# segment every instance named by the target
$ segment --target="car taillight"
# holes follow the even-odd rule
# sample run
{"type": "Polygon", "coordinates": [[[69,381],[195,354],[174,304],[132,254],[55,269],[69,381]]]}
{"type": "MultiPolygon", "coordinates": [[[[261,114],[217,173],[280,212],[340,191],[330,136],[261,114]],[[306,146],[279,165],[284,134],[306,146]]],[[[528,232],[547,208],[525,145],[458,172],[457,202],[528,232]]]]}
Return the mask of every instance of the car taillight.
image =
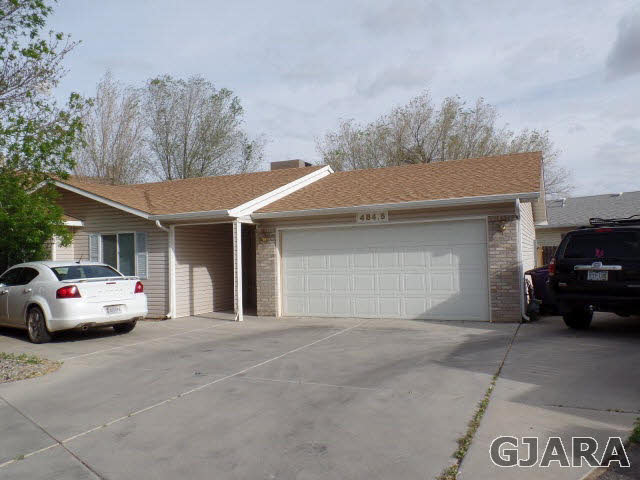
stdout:
{"type": "Polygon", "coordinates": [[[135,286],[134,293],[142,293],[144,292],[144,288],[142,282],[138,280],[135,286]]]}
{"type": "Polygon", "coordinates": [[[551,260],[548,267],[548,275],[551,276],[555,275],[556,271],[556,261],[555,257],[551,259],[551,260]]]}
{"type": "Polygon", "coordinates": [[[72,285],[59,288],[56,292],[56,298],[62,299],[65,298],[80,298],[81,296],[77,286],[72,285]]]}

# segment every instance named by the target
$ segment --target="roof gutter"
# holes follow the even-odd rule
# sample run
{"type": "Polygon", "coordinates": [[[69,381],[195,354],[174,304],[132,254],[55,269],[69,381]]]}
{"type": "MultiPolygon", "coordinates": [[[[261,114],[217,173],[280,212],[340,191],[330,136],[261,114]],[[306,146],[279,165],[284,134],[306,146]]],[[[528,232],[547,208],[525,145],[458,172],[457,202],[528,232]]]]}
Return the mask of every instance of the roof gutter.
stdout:
{"type": "Polygon", "coordinates": [[[265,219],[321,215],[344,214],[360,212],[370,210],[389,210],[412,209],[428,208],[452,206],[460,206],[476,204],[511,202],[516,200],[525,201],[530,201],[535,200],[540,197],[540,192],[524,192],[526,193],[505,194],[454,198],[393,203],[373,204],[342,207],[325,208],[274,212],[257,212],[252,214],[252,218],[257,219],[265,219]]]}
{"type": "Polygon", "coordinates": [[[214,219],[227,218],[232,219],[232,217],[229,210],[215,210],[211,211],[206,211],[190,212],[171,214],[162,214],[149,216],[149,220],[160,221],[175,221],[179,220],[202,219],[214,219]]]}

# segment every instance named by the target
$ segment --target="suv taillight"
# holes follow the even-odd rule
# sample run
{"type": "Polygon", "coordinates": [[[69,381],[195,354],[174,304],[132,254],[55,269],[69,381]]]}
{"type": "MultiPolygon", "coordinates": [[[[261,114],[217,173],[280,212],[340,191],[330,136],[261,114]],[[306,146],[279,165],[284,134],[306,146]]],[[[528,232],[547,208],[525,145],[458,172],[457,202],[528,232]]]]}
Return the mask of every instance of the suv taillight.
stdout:
{"type": "Polygon", "coordinates": [[[142,282],[138,280],[135,286],[134,293],[142,293],[144,292],[144,288],[142,282]]]}
{"type": "Polygon", "coordinates": [[[56,298],[60,299],[69,298],[80,298],[81,296],[77,286],[73,285],[69,285],[58,289],[56,292],[56,298]]]}
{"type": "Polygon", "coordinates": [[[556,271],[556,259],[557,258],[553,257],[550,262],[548,268],[548,275],[551,276],[555,275],[556,271]]]}

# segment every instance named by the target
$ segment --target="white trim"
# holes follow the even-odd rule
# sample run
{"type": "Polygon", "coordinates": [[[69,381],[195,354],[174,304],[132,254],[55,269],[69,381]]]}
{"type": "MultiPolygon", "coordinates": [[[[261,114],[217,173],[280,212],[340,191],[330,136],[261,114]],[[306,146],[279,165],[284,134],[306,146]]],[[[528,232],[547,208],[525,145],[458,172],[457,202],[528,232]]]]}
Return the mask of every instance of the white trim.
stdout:
{"type": "Polygon", "coordinates": [[[225,217],[230,217],[229,210],[211,210],[209,211],[201,211],[187,212],[171,214],[166,214],[150,215],[148,219],[153,220],[169,221],[173,220],[206,218],[225,217]]]}
{"type": "Polygon", "coordinates": [[[80,220],[66,220],[65,222],[64,220],[64,225],[70,227],[80,227],[84,226],[84,222],[80,220]]]}
{"type": "Polygon", "coordinates": [[[51,251],[51,261],[56,261],[57,253],[57,244],[58,240],[57,236],[54,235],[52,238],[51,251]]]}
{"type": "Polygon", "coordinates": [[[392,220],[386,223],[378,223],[366,224],[353,222],[345,223],[326,223],[310,225],[282,226],[276,227],[276,231],[281,230],[302,230],[324,228],[357,227],[368,227],[396,225],[418,223],[424,223],[445,222],[454,221],[477,220],[487,219],[488,215],[484,214],[482,215],[452,216],[414,219],[392,220]]]}
{"type": "Polygon", "coordinates": [[[281,249],[282,243],[281,238],[282,234],[279,228],[276,228],[275,234],[276,248],[276,314],[277,318],[282,316],[282,296],[283,290],[281,282],[282,282],[282,277],[281,273],[282,267],[282,254],[281,249]]]}
{"type": "Polygon", "coordinates": [[[54,181],[53,184],[61,188],[91,199],[110,206],[127,212],[146,219],[150,219],[150,214],[124,205],[120,203],[107,199],[104,197],[88,192],[84,190],[59,181],[54,181]]]}
{"type": "Polygon", "coordinates": [[[265,206],[283,198],[288,195],[334,172],[330,166],[325,166],[265,194],[255,198],[230,210],[229,215],[236,217],[251,215],[255,211],[265,206]]]}
{"type": "Polygon", "coordinates": [[[396,203],[375,204],[313,209],[303,210],[296,210],[276,212],[257,212],[252,214],[253,219],[263,219],[318,215],[324,215],[354,213],[358,211],[369,210],[383,210],[414,209],[445,206],[452,206],[474,204],[496,203],[512,201],[516,199],[525,200],[532,200],[538,198],[540,194],[539,192],[493,195],[430,200],[426,200],[396,203]]]}
{"type": "Polygon", "coordinates": [[[522,225],[521,227],[522,220],[520,199],[515,199],[515,207],[517,214],[516,225],[517,235],[516,248],[517,252],[518,274],[519,278],[520,306],[521,315],[522,319],[529,321],[529,317],[526,313],[525,296],[524,269],[523,260],[522,229],[522,225]]]}
{"type": "Polygon", "coordinates": [[[493,310],[492,305],[491,284],[490,253],[490,241],[489,220],[489,216],[486,216],[485,221],[486,243],[487,274],[487,285],[488,303],[488,307],[489,311],[488,313],[489,323],[493,323],[493,310]]]}
{"type": "Polygon", "coordinates": [[[176,318],[176,267],[175,244],[175,225],[170,225],[169,228],[168,254],[169,280],[168,291],[169,289],[169,318],[176,318]]]}
{"type": "Polygon", "coordinates": [[[283,295],[282,280],[282,263],[283,259],[282,250],[283,245],[282,238],[282,232],[290,230],[308,230],[334,228],[368,227],[373,228],[380,226],[426,223],[432,223],[458,221],[485,220],[486,243],[487,249],[486,253],[487,265],[487,291],[489,299],[487,316],[488,322],[492,322],[491,293],[490,285],[489,252],[489,230],[488,219],[489,215],[475,215],[471,216],[462,216],[431,218],[412,219],[392,221],[385,223],[376,224],[346,223],[341,224],[337,223],[325,224],[276,227],[275,231],[276,249],[276,317],[282,317],[282,299],[283,295]]]}
{"type": "Polygon", "coordinates": [[[236,298],[235,306],[236,320],[241,322],[243,319],[243,292],[242,257],[242,223],[236,220],[233,224],[233,245],[234,249],[233,254],[235,265],[234,285],[235,291],[235,300],[236,298]]]}

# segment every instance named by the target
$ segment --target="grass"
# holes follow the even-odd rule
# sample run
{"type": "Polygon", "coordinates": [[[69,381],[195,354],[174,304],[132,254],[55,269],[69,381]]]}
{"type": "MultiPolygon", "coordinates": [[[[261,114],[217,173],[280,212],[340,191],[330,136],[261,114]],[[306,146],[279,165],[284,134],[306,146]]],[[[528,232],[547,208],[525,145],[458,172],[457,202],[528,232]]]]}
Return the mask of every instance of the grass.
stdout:
{"type": "Polygon", "coordinates": [[[23,354],[0,352],[0,383],[4,383],[38,377],[52,372],[60,368],[62,362],[52,361],[33,355],[23,353],[23,354]]]}
{"type": "Polygon", "coordinates": [[[10,353],[0,352],[0,360],[10,360],[26,364],[34,365],[38,365],[43,364],[45,360],[34,355],[24,354],[16,354],[10,353]]]}
{"type": "Polygon", "coordinates": [[[490,399],[502,370],[507,357],[511,350],[513,342],[519,331],[521,325],[519,325],[510,341],[501,363],[497,370],[493,376],[489,385],[482,398],[478,404],[474,413],[468,424],[465,434],[457,440],[458,447],[452,456],[458,461],[443,470],[436,480],[456,480],[463,460],[471,444],[489,404],[490,399]]]}
{"type": "Polygon", "coordinates": [[[629,439],[630,443],[640,444],[640,418],[638,418],[635,423],[634,425],[634,429],[629,439]]]}
{"type": "Polygon", "coordinates": [[[489,404],[491,395],[495,387],[499,372],[493,376],[493,377],[481,401],[479,402],[472,418],[468,424],[467,430],[464,435],[457,440],[458,447],[453,456],[457,459],[456,463],[446,468],[436,480],[456,480],[460,465],[467,452],[478,429],[481,421],[489,404]]]}

